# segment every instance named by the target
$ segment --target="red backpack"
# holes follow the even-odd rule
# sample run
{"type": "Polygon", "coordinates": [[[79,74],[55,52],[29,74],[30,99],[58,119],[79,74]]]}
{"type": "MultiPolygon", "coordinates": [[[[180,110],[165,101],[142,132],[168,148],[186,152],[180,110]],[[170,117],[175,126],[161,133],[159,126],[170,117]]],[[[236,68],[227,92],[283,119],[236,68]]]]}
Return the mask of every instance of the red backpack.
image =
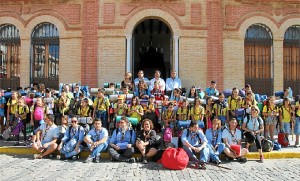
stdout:
{"type": "Polygon", "coordinates": [[[278,134],[278,143],[282,145],[283,147],[287,147],[289,145],[289,141],[285,134],[286,133],[284,133],[280,131],[278,134]]]}
{"type": "Polygon", "coordinates": [[[187,166],[189,159],[188,155],[187,154],[184,150],[185,149],[180,148],[176,149],[177,148],[167,148],[164,152],[162,158],[162,165],[166,168],[173,170],[183,170],[187,166]]]}

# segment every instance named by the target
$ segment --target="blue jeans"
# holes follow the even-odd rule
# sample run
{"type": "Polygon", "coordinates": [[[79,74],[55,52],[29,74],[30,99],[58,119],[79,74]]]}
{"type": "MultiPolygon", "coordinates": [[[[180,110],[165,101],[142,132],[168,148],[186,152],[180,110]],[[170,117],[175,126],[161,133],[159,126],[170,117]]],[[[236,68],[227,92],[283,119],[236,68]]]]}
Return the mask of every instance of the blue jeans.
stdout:
{"type": "Polygon", "coordinates": [[[65,155],[66,158],[69,158],[78,154],[83,151],[83,146],[79,146],[79,152],[76,152],[74,148],[74,150],[70,152],[66,152],[62,149],[61,148],[60,153],[65,155]]]}
{"type": "Polygon", "coordinates": [[[290,122],[282,122],[282,128],[284,133],[290,134],[290,122]]]}
{"type": "MultiPolygon", "coordinates": [[[[208,163],[209,161],[210,160],[215,161],[219,160],[219,157],[215,152],[212,145],[208,144],[207,145],[207,146],[209,150],[209,157],[207,161],[208,163]]],[[[223,147],[222,146],[218,146],[218,151],[219,149],[219,147],[223,147]]],[[[224,151],[224,148],[223,149],[224,151]]]]}
{"type": "MultiPolygon", "coordinates": [[[[200,160],[203,162],[207,162],[209,161],[210,151],[208,147],[207,146],[203,148],[200,152],[200,160]]],[[[188,156],[191,161],[197,161],[195,162],[199,161],[196,155],[196,152],[192,150],[186,146],[184,144],[183,148],[186,152],[188,156]]],[[[202,145],[195,145],[197,146],[193,146],[195,147],[199,147],[202,145]]]]}
{"type": "Polygon", "coordinates": [[[219,155],[223,152],[225,148],[225,144],[224,143],[220,143],[219,145],[218,143],[217,151],[219,155]]]}
{"type": "Polygon", "coordinates": [[[102,123],[102,127],[107,128],[107,111],[102,111],[96,110],[96,116],[95,114],[96,118],[100,118],[102,123]]]}
{"type": "MultiPolygon", "coordinates": [[[[104,143],[103,143],[99,145],[95,148],[92,150],[91,155],[92,158],[96,158],[96,156],[100,156],[100,153],[104,151],[105,151],[108,146],[108,143],[106,142],[104,143]]],[[[91,146],[89,143],[88,147],[90,148],[91,146]]]]}

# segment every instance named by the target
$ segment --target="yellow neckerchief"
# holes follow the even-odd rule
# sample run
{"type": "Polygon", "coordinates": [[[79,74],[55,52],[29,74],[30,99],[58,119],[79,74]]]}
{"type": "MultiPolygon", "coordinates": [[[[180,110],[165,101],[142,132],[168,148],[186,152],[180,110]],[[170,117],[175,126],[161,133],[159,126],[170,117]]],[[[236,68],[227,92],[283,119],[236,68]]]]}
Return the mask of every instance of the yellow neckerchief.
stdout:
{"type": "Polygon", "coordinates": [[[87,107],[81,107],[80,110],[80,116],[87,117],[88,116],[89,106],[85,106],[87,107]]]}

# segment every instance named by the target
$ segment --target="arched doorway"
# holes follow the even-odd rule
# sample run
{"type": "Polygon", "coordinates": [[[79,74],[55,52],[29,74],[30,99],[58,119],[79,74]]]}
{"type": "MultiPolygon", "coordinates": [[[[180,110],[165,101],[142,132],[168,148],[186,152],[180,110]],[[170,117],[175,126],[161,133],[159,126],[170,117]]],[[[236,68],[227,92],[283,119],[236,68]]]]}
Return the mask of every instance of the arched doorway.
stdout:
{"type": "Polygon", "coordinates": [[[58,89],[59,73],[59,33],[56,26],[51,23],[45,22],[40,24],[35,27],[32,33],[31,39],[32,43],[31,60],[31,83],[43,83],[47,87],[58,89]]]}
{"type": "Polygon", "coordinates": [[[135,78],[139,70],[144,70],[144,76],[150,79],[154,77],[154,70],[161,70],[161,78],[166,79],[164,78],[169,77],[170,73],[170,67],[172,67],[172,51],[173,53],[172,46],[172,33],[169,27],[163,22],[157,19],[146,19],[138,24],[135,28],[133,32],[133,71],[135,78]]]}
{"type": "Polygon", "coordinates": [[[273,95],[273,85],[272,60],[273,57],[272,54],[273,37],[269,28],[261,24],[254,24],[249,27],[246,32],[244,46],[245,68],[245,84],[250,84],[254,92],[260,94],[273,95]]]}
{"type": "Polygon", "coordinates": [[[291,87],[294,93],[294,97],[296,95],[300,95],[300,27],[299,25],[295,25],[288,28],[285,33],[283,45],[283,59],[284,85],[284,89],[291,87]]]}
{"type": "Polygon", "coordinates": [[[19,30],[14,25],[10,24],[5,24],[0,26],[0,85],[2,89],[12,88],[10,89],[15,90],[20,86],[20,45],[21,41],[20,40],[19,30]]]}

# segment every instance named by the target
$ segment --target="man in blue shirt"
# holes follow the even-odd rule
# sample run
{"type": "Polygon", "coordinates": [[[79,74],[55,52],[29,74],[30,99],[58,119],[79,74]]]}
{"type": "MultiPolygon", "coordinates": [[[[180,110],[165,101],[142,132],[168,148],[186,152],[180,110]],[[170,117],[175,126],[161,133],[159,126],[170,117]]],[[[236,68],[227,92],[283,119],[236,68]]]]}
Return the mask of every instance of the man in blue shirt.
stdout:
{"type": "Polygon", "coordinates": [[[219,94],[218,90],[216,88],[216,81],[212,80],[211,82],[211,86],[207,88],[206,87],[205,93],[205,97],[216,96],[220,95],[219,94]]]}
{"type": "Polygon", "coordinates": [[[177,75],[176,71],[172,71],[171,73],[171,77],[166,79],[166,95],[171,96],[171,92],[176,88],[181,89],[181,80],[175,76],[177,76],[177,75]]]}
{"type": "Polygon", "coordinates": [[[108,145],[107,141],[108,137],[108,133],[107,129],[102,127],[101,120],[102,119],[96,118],[94,120],[94,128],[91,130],[89,132],[85,137],[84,140],[87,144],[91,152],[91,153],[85,161],[87,163],[93,161],[97,163],[101,162],[100,161],[100,152],[101,152],[105,151],[108,145]]]}
{"type": "Polygon", "coordinates": [[[82,126],[78,125],[78,121],[76,117],[72,117],[74,118],[71,118],[71,125],[68,129],[67,127],[64,137],[62,139],[60,144],[57,149],[59,150],[61,154],[57,158],[62,159],[60,160],[65,160],[72,157],[73,160],[76,160],[78,154],[83,151],[83,146],[80,144],[83,142],[84,136],[84,130],[82,126]]]}
{"type": "Polygon", "coordinates": [[[111,157],[113,161],[135,162],[135,160],[132,156],[134,153],[134,145],[136,137],[134,130],[130,129],[130,127],[128,121],[126,117],[121,117],[121,119],[119,122],[119,128],[115,129],[110,140],[110,147],[108,151],[108,152],[111,157]]]}
{"type": "Polygon", "coordinates": [[[199,163],[200,164],[199,168],[202,169],[206,169],[205,162],[209,161],[209,148],[206,146],[208,141],[202,131],[199,130],[197,121],[191,121],[189,128],[184,130],[181,139],[183,144],[183,148],[186,152],[189,157],[190,161],[190,166],[194,167],[198,167],[199,163]],[[200,153],[200,159],[199,161],[195,153],[200,153]]]}

